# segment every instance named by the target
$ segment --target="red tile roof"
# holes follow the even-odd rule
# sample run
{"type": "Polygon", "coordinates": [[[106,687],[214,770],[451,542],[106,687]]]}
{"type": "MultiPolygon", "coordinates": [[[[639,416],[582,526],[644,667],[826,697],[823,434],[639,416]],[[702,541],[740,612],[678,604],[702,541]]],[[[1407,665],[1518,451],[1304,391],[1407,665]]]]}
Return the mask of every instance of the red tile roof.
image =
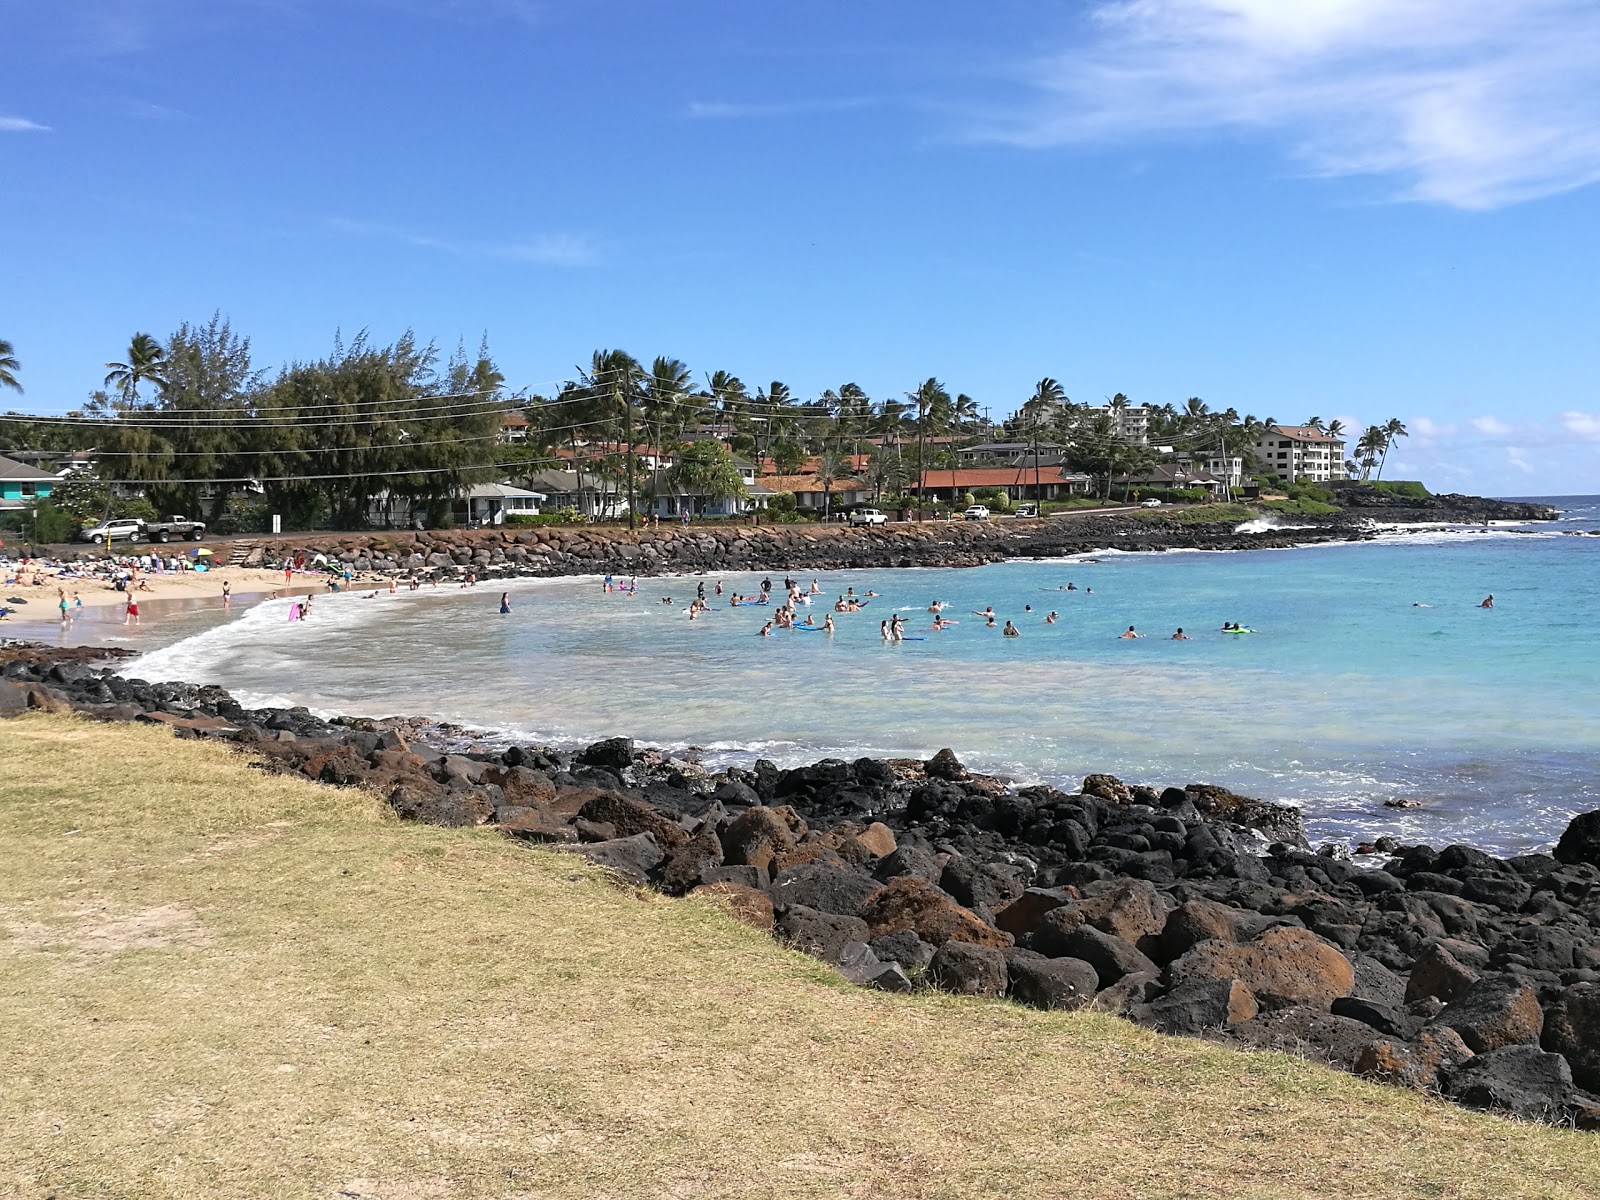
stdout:
{"type": "Polygon", "coordinates": [[[1343,440],[1309,426],[1297,426],[1275,425],[1270,428],[1280,434],[1300,441],[1336,443],[1343,440]]]}

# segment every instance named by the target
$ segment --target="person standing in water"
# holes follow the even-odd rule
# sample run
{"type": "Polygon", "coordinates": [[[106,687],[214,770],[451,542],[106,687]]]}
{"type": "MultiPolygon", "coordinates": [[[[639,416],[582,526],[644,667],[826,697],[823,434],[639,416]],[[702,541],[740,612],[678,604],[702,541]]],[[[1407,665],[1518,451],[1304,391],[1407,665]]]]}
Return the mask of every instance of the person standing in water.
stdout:
{"type": "Polygon", "coordinates": [[[511,611],[509,604],[509,592],[503,592],[500,599],[499,610],[500,614],[509,614],[511,611]]]}
{"type": "Polygon", "coordinates": [[[1138,634],[1134,626],[1130,625],[1125,633],[1120,635],[1120,639],[1134,639],[1141,638],[1145,635],[1138,634]]]}
{"type": "Polygon", "coordinates": [[[1184,632],[1183,627],[1178,627],[1171,640],[1192,640],[1184,632]]]}
{"type": "Polygon", "coordinates": [[[130,592],[126,603],[124,624],[139,625],[141,621],[136,597],[130,592]]]}
{"type": "Polygon", "coordinates": [[[1494,598],[1493,594],[1489,594],[1479,605],[1480,608],[1491,609],[1494,607],[1494,598]]]}
{"type": "Polygon", "coordinates": [[[1002,632],[1002,636],[1010,638],[1020,637],[1020,632],[1008,618],[1005,623],[1002,632]]]}
{"type": "Polygon", "coordinates": [[[222,602],[224,607],[227,608],[231,606],[231,582],[224,580],[222,587],[222,602]]]}

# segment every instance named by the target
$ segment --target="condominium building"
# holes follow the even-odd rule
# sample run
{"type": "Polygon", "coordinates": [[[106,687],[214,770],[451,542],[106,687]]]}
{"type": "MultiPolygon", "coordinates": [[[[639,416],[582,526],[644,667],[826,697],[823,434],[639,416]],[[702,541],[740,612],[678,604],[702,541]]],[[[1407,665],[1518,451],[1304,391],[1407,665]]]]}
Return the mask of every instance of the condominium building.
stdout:
{"type": "Polygon", "coordinates": [[[1152,410],[1149,406],[1139,405],[1108,405],[1104,406],[1089,406],[1082,410],[1090,419],[1101,414],[1110,415],[1116,435],[1126,442],[1143,445],[1148,444],[1149,423],[1152,410]]]}
{"type": "Polygon", "coordinates": [[[1322,483],[1346,478],[1344,440],[1312,427],[1268,425],[1255,444],[1255,457],[1264,469],[1286,482],[1305,480],[1322,483]]]}

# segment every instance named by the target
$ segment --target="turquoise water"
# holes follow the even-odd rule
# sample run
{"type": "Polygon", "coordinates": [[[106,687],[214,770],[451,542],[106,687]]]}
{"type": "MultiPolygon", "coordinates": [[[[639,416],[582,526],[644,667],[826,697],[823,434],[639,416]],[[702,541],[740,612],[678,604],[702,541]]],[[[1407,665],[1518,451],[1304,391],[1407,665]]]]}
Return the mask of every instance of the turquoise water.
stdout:
{"type": "MultiPolygon", "coordinates": [[[[604,595],[597,579],[513,583],[511,615],[497,614],[498,586],[319,599],[312,623],[288,624],[280,601],[143,658],[129,674],[222,683],[247,700],[366,715],[419,714],[505,731],[519,738],[576,743],[619,733],[741,760],[760,754],[787,764],[826,755],[925,755],[949,745],[972,765],[1026,780],[1075,781],[1092,770],[1159,785],[1203,781],[1304,805],[1314,837],[1355,840],[1383,833],[1518,852],[1550,843],[1574,812],[1600,807],[1600,636],[1600,538],[1561,534],[1600,527],[1600,499],[1570,499],[1567,521],[1535,531],[1439,531],[1365,543],[1245,553],[1096,554],[1093,561],[1016,562],[969,570],[854,571],[824,575],[815,620],[845,587],[882,592],[862,613],[835,616],[839,632],[756,635],[770,609],[717,607],[693,623],[682,613],[697,580],[641,580],[638,596],[604,595]],[[896,610],[923,641],[884,645],[878,624],[896,610]],[[990,604],[1024,636],[1008,640],[969,613],[990,604]],[[936,635],[925,608],[937,597],[961,624],[936,635]],[[1237,638],[1217,631],[1229,619],[1257,631],[1237,638]],[[1420,801],[1420,809],[1385,808],[1392,799],[1420,801]],[[1119,639],[1131,623],[1148,637],[1119,639]],[[1192,640],[1170,640],[1179,625],[1192,640]]],[[[723,576],[725,591],[755,592],[759,575],[723,576]]]]}

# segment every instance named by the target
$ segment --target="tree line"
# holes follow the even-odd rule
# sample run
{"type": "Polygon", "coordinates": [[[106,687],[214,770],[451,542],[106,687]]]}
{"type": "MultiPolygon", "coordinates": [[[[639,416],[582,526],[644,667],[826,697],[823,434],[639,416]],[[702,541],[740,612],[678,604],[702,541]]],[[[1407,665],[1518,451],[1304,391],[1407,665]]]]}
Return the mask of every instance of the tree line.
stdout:
{"type": "MultiPolygon", "coordinates": [[[[629,501],[629,511],[674,487],[716,497],[739,495],[745,486],[732,454],[768,463],[781,475],[810,466],[824,491],[845,478],[863,476],[881,497],[911,493],[926,473],[958,469],[957,449],[986,439],[1026,443],[1096,480],[1107,495],[1113,476],[1144,471],[1159,458],[1154,445],[1251,461],[1253,447],[1275,419],[1213,409],[1198,397],[1146,409],[1147,445],[1126,437],[1123,420],[1133,402],[1120,393],[1097,405],[1074,403],[1056,379],[1044,377],[1008,417],[992,423],[974,398],[930,377],[897,395],[874,399],[854,381],[801,400],[780,380],[752,388],[726,369],[696,377],[684,361],[665,355],[646,363],[621,350],[598,350],[550,395],[510,393],[485,339],[474,356],[460,347],[448,358],[410,332],[383,346],[364,331],[347,343],[336,333],[330,354],[268,370],[255,366],[248,339],[218,313],[203,324],[183,323],[164,340],[136,333],[81,408],[63,419],[0,413],[0,447],[51,451],[94,450],[99,480],[138,487],[158,509],[221,519],[231,501],[282,515],[288,527],[361,527],[379,496],[388,496],[445,524],[453,497],[488,479],[526,479],[545,467],[571,468],[629,501]],[[506,445],[498,435],[512,413],[526,420],[522,439],[506,445]],[[648,447],[674,455],[670,469],[648,447]]],[[[1396,418],[1361,433],[1347,468],[1352,475],[1381,477],[1388,450],[1406,429],[1396,418]]],[[[14,347],[0,340],[0,386],[22,391],[14,347]]],[[[1343,425],[1313,417],[1303,423],[1342,438],[1343,425]]]]}

